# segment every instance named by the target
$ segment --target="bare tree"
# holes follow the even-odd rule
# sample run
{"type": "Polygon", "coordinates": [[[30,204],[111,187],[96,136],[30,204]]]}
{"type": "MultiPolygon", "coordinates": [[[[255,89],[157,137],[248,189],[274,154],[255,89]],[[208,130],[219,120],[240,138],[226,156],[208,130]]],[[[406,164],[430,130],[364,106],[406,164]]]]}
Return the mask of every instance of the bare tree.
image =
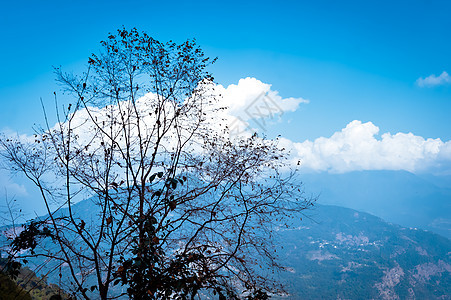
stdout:
{"type": "Polygon", "coordinates": [[[221,299],[247,297],[251,299],[264,299],[266,294],[276,288],[267,271],[278,267],[272,243],[274,226],[280,226],[288,216],[294,216],[311,205],[294,182],[291,173],[283,177],[280,170],[285,166],[284,154],[275,140],[267,140],[255,135],[231,139],[226,122],[220,119],[222,108],[214,91],[213,79],[204,69],[214,61],[206,57],[194,41],[162,43],[135,29],[129,31],[122,29],[101,43],[103,51],[90,57],[87,72],[78,77],[56,69],[57,79],[63,89],[73,100],[68,106],[57,111],[58,123],[52,127],[48,123],[29,141],[5,137],[0,140],[4,157],[10,162],[11,169],[22,173],[36,185],[47,208],[48,217],[35,220],[25,227],[24,235],[13,242],[13,250],[31,249],[31,254],[50,258],[55,271],[69,275],[66,280],[77,297],[111,299],[127,294],[134,299],[190,299],[206,293],[214,294],[221,299]],[[88,218],[73,206],[76,202],[88,198],[95,203],[97,210],[88,218]],[[123,285],[126,290],[121,294],[113,285],[123,285]]]}

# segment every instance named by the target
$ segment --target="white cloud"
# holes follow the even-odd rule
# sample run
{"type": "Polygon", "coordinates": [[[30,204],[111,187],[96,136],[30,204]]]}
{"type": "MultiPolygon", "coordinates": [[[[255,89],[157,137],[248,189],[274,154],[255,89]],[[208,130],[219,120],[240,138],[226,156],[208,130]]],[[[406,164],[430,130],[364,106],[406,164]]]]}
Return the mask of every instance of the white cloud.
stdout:
{"type": "MultiPolygon", "coordinates": [[[[451,173],[451,141],[445,142],[439,139],[424,138],[410,133],[384,133],[379,136],[379,128],[371,122],[364,123],[357,120],[351,122],[343,129],[334,133],[331,137],[320,137],[312,141],[299,142],[281,138],[280,146],[290,150],[290,158],[295,167],[300,160],[301,168],[319,171],[335,172],[339,173],[357,170],[406,170],[412,172],[446,172],[451,173]]],[[[241,131],[239,135],[250,135],[253,131],[246,131],[249,127],[249,122],[254,118],[260,119],[268,118],[298,109],[299,105],[309,101],[302,98],[282,98],[277,91],[271,90],[271,86],[253,78],[240,79],[238,84],[225,87],[217,84],[211,92],[222,95],[219,105],[228,107],[228,109],[219,111],[217,115],[212,115],[205,125],[209,131],[223,132],[224,126],[232,127],[236,124],[241,131]]],[[[92,139],[95,133],[92,123],[84,110],[79,110],[72,124],[81,144],[92,139]]],[[[152,112],[152,102],[155,95],[149,94],[137,101],[138,107],[142,108],[143,120],[148,126],[144,130],[151,131],[155,122],[152,112]]],[[[108,113],[115,113],[116,107],[92,109],[100,123],[108,113]]],[[[189,124],[191,114],[187,114],[184,123],[189,124]]],[[[167,141],[168,147],[173,140],[169,137],[167,141]]],[[[15,186],[16,191],[20,191],[21,186],[15,186]]]]}
{"type": "Polygon", "coordinates": [[[229,114],[242,116],[245,121],[253,118],[252,112],[259,108],[254,106],[259,104],[258,100],[263,96],[266,96],[269,103],[271,111],[267,110],[263,110],[260,116],[256,115],[256,117],[266,117],[272,113],[281,113],[289,111],[295,111],[301,103],[308,103],[308,100],[301,98],[282,98],[277,91],[271,90],[271,85],[262,82],[255,78],[248,77],[243,79],[240,79],[237,85],[232,84],[225,88],[221,85],[216,86],[223,97],[221,103],[229,107],[229,114]]]}
{"type": "MultiPolygon", "coordinates": [[[[0,183],[1,181],[0,188],[1,186],[0,193],[0,199],[5,198],[8,196],[9,198],[22,197],[28,196],[28,192],[26,188],[23,184],[16,183],[13,179],[9,173],[9,172],[4,169],[0,169],[0,183]]],[[[4,200],[0,201],[1,202],[4,200]]]]}
{"type": "MultiPolygon", "coordinates": [[[[196,100],[189,98],[185,99],[184,111],[181,115],[176,129],[171,126],[166,136],[160,143],[163,149],[171,149],[178,141],[184,142],[184,138],[189,138],[197,117],[201,105],[189,105],[190,101],[204,101],[202,107],[204,111],[214,111],[218,114],[208,113],[204,124],[199,127],[199,132],[215,132],[222,135],[226,126],[230,127],[231,121],[239,119],[248,127],[248,122],[254,117],[259,118],[269,118],[290,111],[295,111],[301,103],[309,102],[301,98],[282,98],[277,91],[271,90],[271,85],[262,82],[254,78],[241,79],[236,85],[224,86],[207,84],[198,86],[205,89],[207,98],[201,97],[196,100]],[[217,97],[219,103],[210,102],[208,96],[209,92],[216,96],[219,92],[223,97],[217,97]],[[217,110],[218,106],[222,107],[226,106],[229,109],[217,110]],[[260,112],[259,116],[254,112],[260,112]]],[[[72,153],[77,153],[77,149],[88,149],[84,147],[89,144],[89,148],[90,154],[103,155],[102,143],[104,143],[93,120],[98,124],[104,123],[114,133],[117,143],[124,145],[126,142],[123,135],[123,130],[118,123],[114,122],[111,125],[109,116],[121,116],[118,110],[122,109],[122,118],[130,120],[130,124],[136,124],[136,117],[129,101],[124,101],[117,105],[109,105],[105,107],[89,107],[89,114],[87,109],[81,109],[71,114],[72,142],[72,153]]],[[[25,178],[16,178],[19,183],[8,180],[9,173],[6,171],[0,174],[0,191],[7,190],[9,194],[28,202],[29,214],[34,209],[42,212],[42,208],[36,207],[36,202],[31,203],[33,196],[38,197],[32,185],[23,184],[25,178]],[[30,195],[25,187],[30,187],[30,195]]],[[[154,130],[157,123],[155,113],[156,95],[151,92],[136,100],[136,106],[140,116],[141,134],[146,134],[155,138],[154,130]]],[[[138,131],[135,125],[131,125],[129,140],[131,153],[139,153],[138,131]]],[[[3,135],[15,140],[34,143],[35,136],[19,135],[14,131],[5,129],[3,135]]],[[[185,152],[202,152],[200,145],[195,134],[191,143],[186,144],[185,152]]],[[[169,105],[163,110],[169,120],[175,112],[174,108],[170,103],[165,103],[169,105]]],[[[58,179],[51,174],[46,174],[49,184],[60,186],[58,179]]],[[[67,130],[68,123],[57,124],[52,128],[58,131],[61,127],[67,130]]],[[[253,131],[242,131],[238,137],[251,135],[253,131]]],[[[162,152],[158,159],[164,160],[167,153],[162,152]]],[[[43,143],[38,144],[43,148],[43,143]]],[[[79,163],[74,160],[74,164],[79,163]]]]}
{"type": "Polygon", "coordinates": [[[215,88],[216,93],[221,95],[220,105],[228,107],[224,117],[227,121],[232,133],[233,134],[242,133],[246,129],[250,129],[250,121],[253,125],[261,128],[252,128],[252,131],[265,130],[269,122],[277,121],[282,114],[286,112],[292,112],[297,110],[300,104],[305,103],[309,103],[309,100],[294,97],[284,98],[279,95],[278,91],[272,90],[270,84],[266,84],[255,78],[248,77],[239,80],[238,84],[232,84],[226,87],[218,84],[215,88]]]}
{"type": "Polygon", "coordinates": [[[450,84],[451,82],[451,76],[445,71],[444,71],[438,76],[437,76],[433,74],[425,78],[419,77],[416,82],[419,87],[432,87],[440,85],[450,84]]]}
{"type": "Polygon", "coordinates": [[[282,138],[282,146],[291,150],[291,160],[296,164],[300,160],[302,168],[318,171],[325,171],[337,173],[341,173],[358,170],[404,170],[412,172],[419,172],[444,169],[449,170],[451,163],[451,141],[444,142],[439,139],[428,139],[409,133],[383,134],[378,139],[379,128],[370,122],[364,123],[357,120],[350,122],[343,130],[334,133],[330,138],[320,137],[313,141],[295,142],[282,138]]]}

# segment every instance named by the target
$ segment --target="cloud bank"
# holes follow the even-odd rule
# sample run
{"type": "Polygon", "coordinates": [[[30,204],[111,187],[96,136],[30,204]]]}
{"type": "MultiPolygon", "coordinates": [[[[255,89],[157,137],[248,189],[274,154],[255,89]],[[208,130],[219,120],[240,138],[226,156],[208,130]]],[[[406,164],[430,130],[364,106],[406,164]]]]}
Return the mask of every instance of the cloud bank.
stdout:
{"type": "MultiPolygon", "coordinates": [[[[280,146],[290,151],[289,158],[293,166],[306,170],[340,173],[361,170],[404,170],[415,173],[424,172],[451,174],[451,141],[443,141],[439,139],[425,138],[409,133],[386,133],[380,134],[378,127],[371,122],[364,123],[355,119],[344,128],[329,137],[319,137],[312,141],[295,141],[280,137],[280,146]]],[[[224,126],[228,126],[232,134],[247,136],[258,130],[250,126],[255,121],[267,119],[297,110],[301,104],[310,102],[302,98],[284,98],[268,84],[262,82],[254,78],[239,79],[238,84],[233,84],[226,87],[219,85],[214,86],[213,92],[216,96],[221,95],[219,106],[229,108],[224,110],[220,110],[219,115],[212,116],[209,130],[223,132],[224,126]]],[[[90,133],[86,121],[87,117],[82,111],[77,112],[80,123],[78,135],[81,141],[90,139],[90,133]]],[[[139,106],[151,110],[151,100],[154,95],[149,94],[138,100],[139,106]]],[[[99,109],[96,113],[100,119],[105,115],[104,109],[99,109]]],[[[155,124],[151,119],[146,123],[155,124]]],[[[15,190],[19,191],[21,187],[17,186],[15,190]]],[[[76,119],[73,124],[78,124],[76,119]]]]}
{"type": "MultiPolygon", "coordinates": [[[[358,120],[354,120],[341,130],[336,132],[330,137],[320,137],[312,141],[294,141],[281,137],[280,146],[290,151],[290,159],[293,165],[298,166],[305,170],[320,171],[325,171],[333,173],[341,173],[360,170],[403,170],[415,173],[428,172],[451,174],[451,141],[445,142],[439,139],[425,138],[409,133],[386,133],[380,134],[380,129],[371,122],[364,123],[358,120]]],[[[253,78],[240,79],[237,85],[230,85],[226,88],[218,84],[217,88],[223,97],[221,103],[230,108],[225,111],[226,117],[232,125],[241,124],[241,129],[249,131],[256,128],[250,128],[249,123],[255,113],[255,118],[271,118],[273,112],[281,114],[298,109],[300,104],[310,102],[302,98],[282,98],[277,91],[271,90],[271,86],[253,78]],[[269,99],[260,99],[262,94],[267,95],[269,99]],[[270,107],[265,109],[265,100],[270,107]]],[[[449,75],[444,71],[438,78],[433,75],[421,80],[421,84],[430,86],[449,80],[449,75]]]]}
{"type": "MultiPolygon", "coordinates": [[[[403,170],[415,173],[427,173],[451,175],[451,141],[445,141],[417,136],[412,133],[386,133],[380,134],[378,127],[374,123],[354,120],[344,128],[337,131],[330,137],[319,137],[312,141],[295,141],[281,137],[279,145],[289,151],[289,161],[293,167],[300,168],[302,172],[314,171],[319,172],[342,173],[361,170],[403,170]]],[[[219,85],[215,85],[214,92],[222,95],[219,106],[229,106],[227,110],[220,110],[220,116],[215,116],[207,130],[221,130],[225,124],[231,127],[235,125],[241,130],[238,134],[250,135],[257,130],[248,124],[256,125],[252,121],[270,119],[277,115],[276,122],[283,113],[296,111],[300,105],[308,103],[308,100],[301,98],[284,98],[268,84],[262,82],[254,78],[243,78],[237,84],[233,84],[226,87],[219,85]]],[[[35,209],[40,215],[46,211],[33,199],[38,196],[31,186],[24,185],[22,178],[12,178],[8,171],[0,171],[0,189],[7,192],[11,197],[15,196],[25,200],[30,213],[35,209]]],[[[74,120],[74,126],[80,129],[79,133],[80,143],[91,137],[93,131],[86,122],[87,116],[82,111],[78,111],[78,120],[74,120]]],[[[35,138],[29,136],[19,135],[11,130],[4,130],[3,135],[17,138],[24,141],[35,138]]],[[[141,108],[151,110],[150,102],[152,95],[150,94],[138,100],[141,108]]],[[[445,73],[434,79],[422,79],[421,83],[441,81],[449,75],[445,73]]],[[[105,117],[105,108],[96,112],[101,121],[105,117]]],[[[154,124],[150,119],[149,124],[154,124]]]]}
{"type": "Polygon", "coordinates": [[[432,87],[442,85],[451,84],[451,76],[445,71],[443,71],[438,77],[434,74],[433,74],[425,78],[421,78],[421,77],[417,79],[416,84],[420,87],[432,87]]]}
{"type": "Polygon", "coordinates": [[[449,173],[451,164],[451,141],[444,142],[439,139],[424,138],[410,133],[384,133],[378,139],[379,128],[370,122],[364,123],[355,119],[340,131],[336,132],[329,138],[323,137],[318,138],[313,141],[295,142],[283,138],[280,145],[291,150],[290,158],[294,164],[300,163],[301,168],[317,171],[327,171],[333,173],[341,173],[359,170],[404,170],[415,173],[432,171],[449,173]]]}

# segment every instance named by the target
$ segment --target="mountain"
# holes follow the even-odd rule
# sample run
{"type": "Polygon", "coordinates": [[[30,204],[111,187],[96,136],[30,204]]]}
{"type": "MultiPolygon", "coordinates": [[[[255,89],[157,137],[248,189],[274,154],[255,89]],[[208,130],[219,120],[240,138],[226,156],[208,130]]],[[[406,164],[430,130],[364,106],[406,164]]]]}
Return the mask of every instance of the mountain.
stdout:
{"type": "Polygon", "coordinates": [[[283,299],[451,299],[451,241],[439,235],[418,229],[411,229],[388,223],[373,215],[342,207],[323,205],[318,205],[311,216],[296,224],[294,229],[279,229],[280,244],[279,255],[287,271],[279,274],[281,281],[286,283],[289,295],[284,297],[275,297],[283,299]]]}
{"type": "MultiPolygon", "coordinates": [[[[291,228],[277,228],[278,238],[275,244],[280,260],[286,271],[278,272],[275,277],[286,286],[287,295],[274,295],[274,299],[445,299],[451,299],[451,240],[434,233],[414,228],[407,228],[387,222],[370,214],[343,207],[317,204],[312,210],[308,210],[302,220],[295,218],[291,228]]],[[[87,200],[76,204],[73,208],[79,216],[86,220],[88,224],[96,218],[92,215],[96,210],[91,201],[87,200]]],[[[57,273],[47,277],[50,283],[60,283],[57,273]]],[[[42,260],[30,261],[30,267],[43,262],[42,260]]],[[[66,285],[61,283],[62,288],[66,285]]]]}
{"type": "Polygon", "coordinates": [[[387,221],[399,224],[403,226],[420,228],[438,233],[451,239],[451,182],[449,177],[439,177],[430,175],[421,177],[405,171],[358,171],[341,174],[319,173],[303,174],[302,178],[307,194],[319,195],[318,203],[342,206],[370,213],[380,217],[387,221]]]}

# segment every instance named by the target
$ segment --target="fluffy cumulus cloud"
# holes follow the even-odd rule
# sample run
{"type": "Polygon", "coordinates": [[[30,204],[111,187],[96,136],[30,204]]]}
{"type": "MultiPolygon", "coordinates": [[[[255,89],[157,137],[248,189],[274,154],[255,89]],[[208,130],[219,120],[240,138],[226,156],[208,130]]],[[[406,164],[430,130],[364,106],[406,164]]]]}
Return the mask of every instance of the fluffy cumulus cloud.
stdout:
{"type": "Polygon", "coordinates": [[[302,168],[318,171],[325,171],[339,173],[357,170],[406,170],[412,172],[421,172],[434,170],[439,171],[448,171],[451,164],[451,141],[444,142],[439,139],[428,139],[409,133],[384,133],[378,138],[379,128],[370,122],[364,123],[355,119],[340,131],[336,132],[329,138],[321,137],[313,141],[295,142],[283,138],[281,143],[286,148],[291,150],[291,159],[296,165],[299,161],[302,168]]]}
{"type": "MultiPolygon", "coordinates": [[[[220,134],[227,132],[226,127],[230,129],[230,137],[250,136],[255,130],[247,123],[252,119],[269,119],[279,116],[285,112],[295,111],[301,103],[308,103],[308,100],[301,98],[284,98],[279,95],[278,91],[272,90],[271,85],[249,77],[239,80],[238,84],[232,84],[226,87],[208,82],[202,82],[199,87],[205,97],[187,97],[184,102],[184,111],[179,118],[178,128],[182,135],[191,136],[185,130],[191,130],[193,122],[197,121],[198,112],[199,108],[208,113],[202,125],[210,131],[220,134]],[[209,97],[214,97],[218,101],[208,101],[209,97]],[[239,127],[240,131],[234,131],[234,126],[239,127]],[[202,106],[196,102],[200,101],[205,101],[202,106]]],[[[108,105],[104,107],[89,107],[89,111],[83,108],[71,114],[71,126],[73,134],[77,139],[72,141],[73,147],[90,144],[97,146],[101,142],[97,137],[97,125],[91,120],[96,119],[96,124],[103,124],[109,127],[111,116],[126,116],[134,124],[136,116],[132,113],[131,102],[124,101],[119,105],[108,105]]],[[[153,137],[152,133],[155,129],[156,117],[154,113],[158,100],[157,94],[149,93],[136,100],[136,106],[140,116],[141,131],[153,137]]],[[[24,135],[18,136],[14,131],[4,130],[3,135],[12,139],[17,139],[24,142],[33,142],[35,137],[24,135]]],[[[170,119],[174,113],[174,107],[169,103],[165,103],[166,106],[164,110],[165,116],[170,119]]],[[[177,140],[173,138],[173,129],[167,133],[166,147],[171,147],[177,140]]],[[[123,132],[119,124],[115,122],[111,129],[115,132],[123,132]]],[[[60,127],[66,129],[68,123],[58,124],[52,129],[59,131],[60,127]]],[[[137,126],[132,126],[131,133],[135,139],[138,135],[137,126]]],[[[116,142],[124,144],[124,138],[118,133],[116,142]]]]}
{"type": "Polygon", "coordinates": [[[289,111],[295,111],[301,103],[308,103],[308,100],[301,98],[295,98],[291,97],[287,98],[282,98],[277,91],[272,90],[270,84],[266,84],[255,78],[246,77],[248,78],[240,79],[237,85],[232,84],[227,87],[219,85],[216,88],[222,96],[221,102],[229,108],[229,113],[233,115],[242,117],[245,121],[255,117],[267,117],[271,114],[281,113],[289,111]],[[256,114],[260,109],[261,115],[256,114]]]}
{"type": "Polygon", "coordinates": [[[432,87],[442,85],[451,84],[451,76],[445,71],[443,71],[438,77],[434,74],[424,78],[418,78],[416,82],[419,87],[432,87]]]}
{"type": "Polygon", "coordinates": [[[232,84],[226,87],[218,84],[215,88],[216,93],[220,94],[220,104],[228,108],[225,114],[225,118],[228,122],[232,132],[242,132],[246,130],[258,131],[259,127],[264,130],[264,126],[267,126],[269,122],[277,120],[284,112],[292,112],[298,109],[299,105],[310,101],[302,98],[295,98],[291,97],[285,98],[279,95],[278,91],[272,90],[271,85],[254,78],[247,77],[239,80],[238,84],[232,84]]]}
{"type": "MultiPolygon", "coordinates": [[[[444,142],[439,139],[424,138],[410,133],[386,133],[380,134],[379,128],[371,122],[364,123],[356,120],[351,122],[343,129],[334,133],[331,137],[320,137],[312,141],[293,141],[283,138],[281,140],[281,146],[289,150],[292,163],[296,166],[300,164],[301,168],[317,171],[325,171],[339,173],[358,170],[404,170],[412,172],[451,172],[451,141],[444,142]]],[[[233,127],[239,124],[242,130],[255,130],[249,126],[249,120],[270,119],[276,114],[297,110],[300,104],[310,102],[302,98],[282,98],[277,91],[271,90],[271,85],[262,82],[254,78],[246,78],[240,80],[237,85],[219,86],[215,87],[222,96],[222,104],[230,108],[224,112],[226,118],[233,127]]],[[[433,80],[424,79],[428,84],[432,84],[433,80]]],[[[446,72],[439,77],[449,76],[446,72]]]]}
{"type": "MultiPolygon", "coordinates": [[[[380,134],[378,127],[370,122],[365,123],[356,120],[349,123],[346,127],[329,137],[320,137],[312,141],[294,141],[281,137],[280,146],[290,151],[290,160],[294,166],[299,166],[305,170],[323,171],[339,173],[357,170],[406,170],[412,172],[420,172],[451,173],[451,141],[445,142],[439,139],[424,138],[410,133],[386,133],[380,134]]],[[[271,85],[262,82],[254,78],[246,78],[239,80],[238,84],[233,84],[226,87],[217,85],[208,90],[220,99],[218,106],[229,108],[218,111],[219,115],[210,116],[210,120],[206,125],[210,131],[224,132],[224,126],[228,127],[232,136],[247,136],[256,130],[250,126],[257,124],[260,119],[270,119],[288,112],[297,110],[302,103],[309,103],[304,98],[284,98],[276,91],[271,89],[271,85]]],[[[91,140],[93,131],[88,117],[82,109],[73,121],[81,142],[91,140]]],[[[149,126],[146,130],[152,130],[152,126],[155,122],[146,110],[152,111],[152,100],[155,95],[149,94],[138,100],[138,106],[142,108],[144,119],[149,126]]],[[[114,113],[116,107],[93,109],[100,122],[108,113],[114,113]]],[[[13,186],[17,193],[21,192],[22,186],[13,186]]],[[[183,121],[189,124],[190,120],[188,113],[183,121]]],[[[170,137],[167,143],[172,143],[170,137]]]]}

